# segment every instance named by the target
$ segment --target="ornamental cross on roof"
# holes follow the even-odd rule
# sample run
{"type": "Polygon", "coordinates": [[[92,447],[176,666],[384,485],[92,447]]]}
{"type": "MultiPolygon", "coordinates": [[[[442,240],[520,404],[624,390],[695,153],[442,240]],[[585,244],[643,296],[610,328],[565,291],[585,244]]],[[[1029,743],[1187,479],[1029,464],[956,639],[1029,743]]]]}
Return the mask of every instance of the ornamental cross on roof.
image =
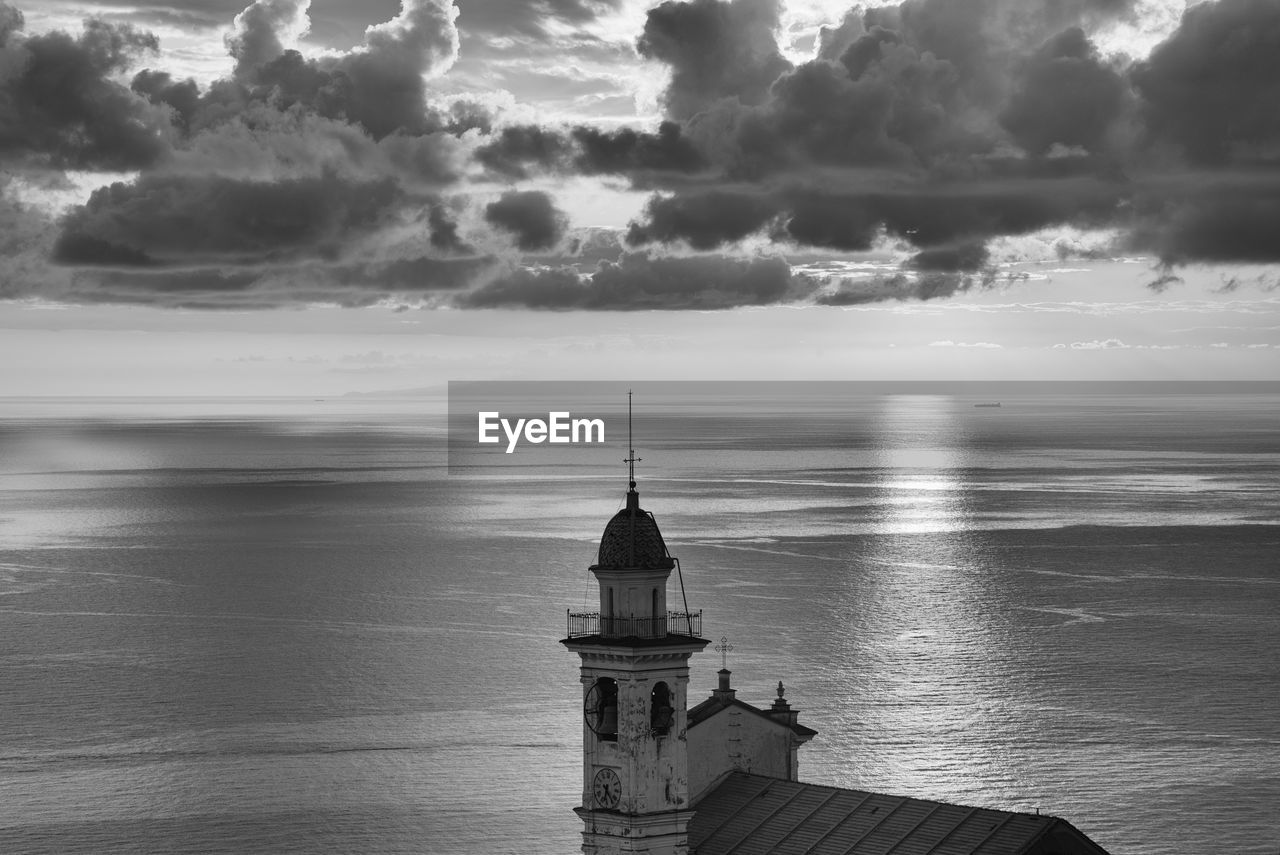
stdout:
{"type": "Polygon", "coordinates": [[[629,465],[629,487],[634,489],[635,485],[635,463],[643,460],[635,456],[635,450],[633,446],[632,431],[632,391],[628,390],[628,434],[629,456],[622,461],[629,465]]]}
{"type": "Polygon", "coordinates": [[[735,649],[728,641],[727,636],[722,636],[720,644],[716,645],[713,649],[722,654],[722,669],[727,670],[727,653],[735,649]]]}

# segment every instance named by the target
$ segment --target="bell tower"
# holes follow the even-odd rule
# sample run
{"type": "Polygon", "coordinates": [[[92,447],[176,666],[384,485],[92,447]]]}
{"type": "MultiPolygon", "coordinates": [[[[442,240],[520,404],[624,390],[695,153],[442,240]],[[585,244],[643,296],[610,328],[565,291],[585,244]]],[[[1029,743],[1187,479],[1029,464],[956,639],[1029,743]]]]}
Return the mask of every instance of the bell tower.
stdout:
{"type": "MultiPolygon", "coordinates": [[[[689,657],[710,643],[701,637],[701,613],[667,610],[667,582],[678,562],[669,554],[653,515],[641,508],[634,478],[629,483],[625,506],[608,522],[600,543],[596,563],[589,568],[599,585],[599,611],[568,613],[568,637],[560,642],[581,657],[583,736],[583,784],[581,805],[574,809],[584,822],[582,851],[587,855],[646,853],[653,855],[688,855],[687,825],[690,818],[687,745],[686,740],[689,657]]],[[[634,450],[627,462],[635,464],[634,450]]]]}

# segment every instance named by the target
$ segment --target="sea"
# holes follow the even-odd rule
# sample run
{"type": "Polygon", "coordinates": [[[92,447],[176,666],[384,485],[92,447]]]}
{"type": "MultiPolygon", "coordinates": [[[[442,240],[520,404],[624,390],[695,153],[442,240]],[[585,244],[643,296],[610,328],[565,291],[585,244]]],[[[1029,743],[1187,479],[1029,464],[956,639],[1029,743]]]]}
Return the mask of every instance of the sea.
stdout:
{"type": "MultiPolygon", "coordinates": [[[[10,399],[0,402],[0,853],[371,853],[567,855],[580,849],[582,714],[576,657],[562,647],[567,611],[595,608],[594,553],[606,521],[624,503],[626,438],[527,466],[450,467],[440,400],[370,396],[332,399],[10,399]]],[[[817,736],[799,751],[802,781],[1063,817],[1114,855],[1278,855],[1280,843],[1280,396],[1274,392],[1090,392],[1043,385],[988,399],[945,390],[805,392],[783,401],[743,393],[726,406],[710,393],[676,407],[637,399],[637,489],[681,566],[670,582],[669,601],[703,613],[703,634],[716,642],[692,660],[690,702],[708,695],[723,664],[742,700],[766,707],[779,688],[817,736]]]]}

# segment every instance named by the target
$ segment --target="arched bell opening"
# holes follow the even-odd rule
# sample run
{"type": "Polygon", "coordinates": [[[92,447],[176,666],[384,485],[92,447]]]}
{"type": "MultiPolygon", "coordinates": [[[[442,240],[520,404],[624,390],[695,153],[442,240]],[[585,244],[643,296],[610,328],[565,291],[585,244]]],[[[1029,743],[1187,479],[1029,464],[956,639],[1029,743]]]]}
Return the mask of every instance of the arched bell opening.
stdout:
{"type": "Polygon", "coordinates": [[[650,727],[652,733],[656,736],[664,736],[669,734],[675,718],[675,711],[672,701],[671,692],[666,682],[659,681],[654,686],[651,692],[650,727]]]}
{"type": "Polygon", "coordinates": [[[604,741],[616,741],[618,734],[618,688],[615,680],[608,677],[599,677],[588,691],[584,703],[584,718],[589,729],[604,741]]]}

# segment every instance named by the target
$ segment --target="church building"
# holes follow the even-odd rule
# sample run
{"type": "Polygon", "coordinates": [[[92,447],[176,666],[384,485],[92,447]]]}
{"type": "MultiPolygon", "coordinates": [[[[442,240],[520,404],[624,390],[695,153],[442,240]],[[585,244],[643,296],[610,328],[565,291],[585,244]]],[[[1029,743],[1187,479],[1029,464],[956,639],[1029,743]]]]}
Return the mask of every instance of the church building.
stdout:
{"type": "Polygon", "coordinates": [[[702,635],[701,612],[691,612],[682,598],[678,609],[670,608],[667,588],[672,569],[679,571],[678,560],[669,554],[653,515],[640,508],[635,480],[631,480],[624,507],[607,523],[592,571],[599,584],[599,611],[569,613],[566,647],[581,657],[583,751],[581,804],[574,809],[583,822],[583,854],[713,855],[783,853],[800,855],[1108,855],[1064,819],[802,783],[798,773],[799,748],[817,734],[800,723],[780,681],[773,703],[761,708],[737,698],[726,666],[710,696],[689,706],[689,659],[711,643],[702,635]]]}

